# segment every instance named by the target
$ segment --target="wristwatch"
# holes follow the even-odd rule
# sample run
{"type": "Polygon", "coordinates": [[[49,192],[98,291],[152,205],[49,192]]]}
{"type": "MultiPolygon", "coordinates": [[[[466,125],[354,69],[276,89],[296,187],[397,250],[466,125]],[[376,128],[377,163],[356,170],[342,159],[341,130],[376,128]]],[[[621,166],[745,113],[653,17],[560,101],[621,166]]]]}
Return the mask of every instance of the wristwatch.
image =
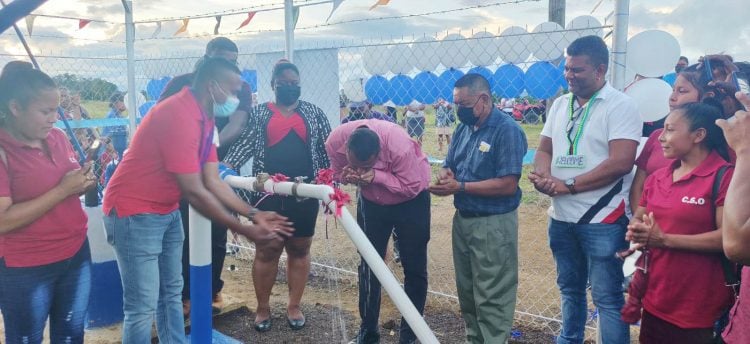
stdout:
{"type": "Polygon", "coordinates": [[[575,189],[575,178],[570,178],[566,180],[565,180],[564,184],[569,190],[571,195],[575,195],[577,192],[575,189]]]}

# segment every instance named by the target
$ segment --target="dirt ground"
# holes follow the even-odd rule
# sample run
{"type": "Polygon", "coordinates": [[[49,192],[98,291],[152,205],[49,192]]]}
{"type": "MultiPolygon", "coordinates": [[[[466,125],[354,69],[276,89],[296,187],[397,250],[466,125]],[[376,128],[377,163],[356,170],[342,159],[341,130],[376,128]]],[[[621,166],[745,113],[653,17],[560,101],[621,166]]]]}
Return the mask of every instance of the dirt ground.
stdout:
{"type": "MultiPolygon", "coordinates": [[[[238,252],[226,258],[224,275],[225,285],[223,292],[226,306],[223,313],[214,319],[215,329],[246,342],[275,343],[345,343],[354,337],[359,325],[356,271],[359,260],[357,251],[340,226],[330,217],[320,216],[311,252],[313,267],[303,301],[303,310],[308,321],[306,328],[300,331],[291,331],[285,322],[286,288],[283,258],[277,283],[271,299],[274,325],[271,331],[261,334],[252,329],[255,307],[255,300],[250,271],[253,254],[252,245],[242,240],[235,242],[238,252]]],[[[548,245],[546,235],[548,198],[536,192],[523,177],[520,185],[524,193],[523,202],[519,209],[519,279],[518,298],[512,343],[551,343],[559,328],[560,312],[554,265],[548,245]]],[[[451,223],[454,210],[451,197],[433,197],[431,239],[429,245],[429,293],[425,318],[441,343],[463,343],[464,330],[458,309],[451,252],[451,223]]],[[[383,343],[396,343],[398,338],[398,326],[400,314],[384,293],[380,322],[383,343]]],[[[117,343],[120,339],[120,325],[87,332],[86,343],[101,344],[117,343]]],[[[438,152],[434,128],[427,128],[423,149],[431,156],[441,158],[445,152],[438,152]]],[[[524,126],[529,142],[529,148],[536,148],[541,125],[524,126]]],[[[389,252],[386,262],[396,277],[402,280],[401,268],[389,252]]],[[[345,188],[355,199],[356,189],[345,188]]],[[[594,337],[593,326],[587,333],[590,339],[594,337]]],[[[0,322],[0,338],[4,337],[0,322]]],[[[353,204],[349,208],[353,214],[355,209],[353,204]]]]}

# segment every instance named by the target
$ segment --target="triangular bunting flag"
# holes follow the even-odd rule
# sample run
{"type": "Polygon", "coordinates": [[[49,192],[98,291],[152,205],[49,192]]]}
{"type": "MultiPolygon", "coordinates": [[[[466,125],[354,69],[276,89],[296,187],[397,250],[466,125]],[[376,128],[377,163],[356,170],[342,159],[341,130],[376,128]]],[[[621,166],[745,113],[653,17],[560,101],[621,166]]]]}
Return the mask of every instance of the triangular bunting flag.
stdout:
{"type": "Polygon", "coordinates": [[[174,36],[178,35],[178,34],[186,32],[190,19],[188,18],[184,19],[182,19],[183,24],[182,25],[174,34],[174,36]]]}
{"type": "Polygon", "coordinates": [[[79,30],[83,28],[91,22],[92,20],[83,19],[79,19],[79,30]]]}
{"type": "Polygon", "coordinates": [[[25,17],[25,21],[26,23],[27,29],[29,36],[31,36],[33,31],[34,20],[35,20],[37,16],[32,14],[25,17]]]}
{"type": "Polygon", "coordinates": [[[299,17],[300,11],[300,7],[298,6],[294,6],[293,9],[293,28],[296,29],[297,24],[299,17]]]}
{"type": "Polygon", "coordinates": [[[333,6],[331,11],[327,19],[326,18],[326,23],[329,21],[333,14],[341,4],[344,0],[333,0],[333,6]]]}
{"type": "Polygon", "coordinates": [[[218,15],[215,17],[216,22],[214,30],[214,35],[218,35],[219,33],[219,29],[221,24],[222,16],[218,15]]]}
{"type": "Polygon", "coordinates": [[[256,13],[257,12],[248,12],[248,16],[247,17],[240,25],[236,30],[238,30],[243,27],[249,24],[250,22],[253,18],[256,13]]]}
{"type": "Polygon", "coordinates": [[[157,27],[156,28],[154,32],[152,33],[151,38],[155,38],[159,35],[162,28],[162,26],[161,22],[156,22],[157,27]]]}
{"type": "Polygon", "coordinates": [[[372,10],[378,6],[383,6],[387,5],[390,1],[391,0],[378,0],[375,4],[370,7],[370,10],[372,10]]]}

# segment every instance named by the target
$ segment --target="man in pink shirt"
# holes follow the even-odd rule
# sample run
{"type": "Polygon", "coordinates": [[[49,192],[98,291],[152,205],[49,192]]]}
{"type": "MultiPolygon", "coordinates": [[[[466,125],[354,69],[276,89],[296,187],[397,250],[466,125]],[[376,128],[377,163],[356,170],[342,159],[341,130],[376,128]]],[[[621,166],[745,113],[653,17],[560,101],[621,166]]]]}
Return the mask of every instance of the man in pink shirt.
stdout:
{"type": "MultiPolygon", "coordinates": [[[[412,140],[402,127],[387,121],[370,119],[348,122],[333,130],[326,142],[326,148],[336,180],[348,184],[359,185],[361,197],[358,201],[357,218],[358,223],[380,255],[384,257],[390,235],[393,230],[398,237],[405,278],[405,291],[420,313],[424,310],[427,288],[427,245],[430,235],[430,196],[427,190],[430,180],[430,168],[427,158],[416,141],[412,140]]],[[[365,262],[361,261],[359,268],[359,309],[362,322],[356,343],[379,343],[378,321],[380,306],[380,284],[365,262]]],[[[417,338],[402,318],[400,333],[400,343],[413,343],[417,338]]]]}

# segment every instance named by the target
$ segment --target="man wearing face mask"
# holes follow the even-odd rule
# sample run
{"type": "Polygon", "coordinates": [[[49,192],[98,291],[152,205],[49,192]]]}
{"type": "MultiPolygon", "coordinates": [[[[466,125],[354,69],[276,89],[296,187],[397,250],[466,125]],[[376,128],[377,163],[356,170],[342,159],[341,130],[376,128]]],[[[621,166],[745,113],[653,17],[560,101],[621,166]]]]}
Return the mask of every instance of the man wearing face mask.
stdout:
{"type": "Polygon", "coordinates": [[[391,122],[395,122],[391,117],[387,115],[374,110],[372,110],[372,106],[369,102],[365,101],[361,101],[359,102],[354,102],[350,103],[349,108],[349,115],[340,122],[343,124],[352,121],[366,119],[374,119],[385,120],[391,122]]]}
{"type": "MultiPolygon", "coordinates": [[[[427,290],[427,245],[430,235],[430,196],[427,190],[430,180],[430,168],[427,158],[416,141],[412,140],[404,129],[397,124],[375,119],[353,121],[339,126],[331,134],[326,142],[326,149],[330,158],[335,180],[360,186],[360,198],[358,202],[357,219],[359,225],[382,258],[384,258],[391,232],[397,234],[405,279],[404,289],[419,312],[423,312],[427,290]]],[[[359,267],[359,309],[362,323],[356,340],[356,344],[370,344],[379,342],[378,320],[380,308],[381,287],[379,282],[363,259],[359,267]]],[[[416,337],[406,322],[402,320],[399,343],[415,343],[416,337]]]]}
{"type": "MultiPolygon", "coordinates": [[[[230,146],[237,137],[247,121],[248,114],[252,106],[252,95],[250,86],[243,80],[241,89],[237,96],[232,95],[222,106],[215,115],[215,124],[218,131],[218,143],[217,151],[219,162],[223,159],[230,146]]],[[[217,222],[212,222],[212,291],[213,295],[212,306],[214,312],[220,312],[224,304],[221,292],[223,288],[224,283],[221,277],[226,254],[227,234],[227,228],[217,222]]],[[[208,58],[222,58],[236,65],[238,56],[238,49],[235,43],[226,37],[218,37],[213,39],[207,44],[205,54],[196,64],[196,70],[208,58]]],[[[189,281],[190,266],[189,259],[189,240],[188,201],[183,199],[180,203],[180,208],[186,241],[183,247],[183,277],[185,281],[189,281]]],[[[195,73],[188,73],[175,77],[167,84],[159,98],[159,103],[192,84],[195,73]]],[[[186,317],[190,312],[190,284],[185,282],[183,290],[183,310],[186,317]]]]}
{"type": "Polygon", "coordinates": [[[615,344],[630,343],[628,325],[621,320],[620,311],[624,303],[622,288],[623,277],[621,261],[614,254],[629,247],[625,239],[629,191],[632,178],[625,177],[632,171],[638,144],[641,136],[642,124],[635,102],[608,84],[605,77],[609,60],[609,53],[605,42],[598,36],[585,36],[573,41],[566,49],[565,77],[571,93],[560,97],[551,106],[534,160],[534,171],[527,176],[537,190],[553,198],[548,232],[550,245],[557,268],[557,281],[562,301],[562,330],[557,339],[558,344],[583,343],[585,322],[587,317],[587,283],[591,284],[593,301],[599,312],[601,342],[615,344]]]}
{"type": "Polygon", "coordinates": [[[440,196],[454,195],[455,212],[452,231],[453,258],[456,274],[456,283],[461,313],[466,325],[466,343],[504,343],[509,339],[516,301],[516,293],[518,281],[518,261],[517,257],[518,229],[517,210],[521,197],[518,181],[521,175],[523,158],[528,148],[524,132],[514,120],[493,106],[489,83],[482,75],[468,74],[456,81],[453,94],[460,123],[456,129],[445,162],[437,180],[429,189],[433,194],[440,196]]]}
{"type": "Polygon", "coordinates": [[[273,213],[260,213],[238,197],[219,177],[216,148],[217,139],[214,117],[233,112],[237,102],[231,100],[241,89],[240,72],[235,65],[223,59],[215,58],[206,60],[196,71],[192,86],[155,105],[137,130],[130,147],[109,183],[103,202],[104,220],[108,241],[114,247],[123,286],[124,321],[122,343],[147,343],[151,341],[151,327],[155,315],[160,342],[185,343],[184,322],[180,298],[183,282],[181,274],[181,260],[184,235],[178,205],[180,199],[185,198],[197,210],[207,217],[261,245],[272,242],[282,242],[284,237],[291,235],[293,230],[285,218],[273,213]],[[243,214],[251,218],[254,224],[242,224],[231,212],[243,214]]]}
{"type": "MultiPolygon", "coordinates": [[[[279,60],[273,68],[271,82],[275,95],[275,101],[264,103],[252,108],[249,118],[239,138],[231,147],[224,160],[229,165],[237,169],[244,165],[253,157],[253,172],[279,173],[292,178],[302,177],[306,182],[312,182],[318,171],[330,167],[324,144],[331,130],[327,115],[318,107],[301,99],[300,76],[297,66],[286,60],[279,60]]],[[[285,241],[266,244],[256,244],[256,254],[252,272],[257,301],[256,315],[254,328],[260,332],[269,331],[272,325],[269,300],[277,274],[279,257],[285,249],[287,256],[287,277],[289,289],[289,300],[287,308],[287,323],[295,331],[305,326],[305,318],[300,309],[300,304],[310,268],[309,252],[320,203],[314,199],[299,201],[295,198],[276,195],[266,196],[237,189],[240,196],[247,201],[258,205],[259,209],[275,211],[287,217],[294,223],[295,235],[285,241]]]]}

